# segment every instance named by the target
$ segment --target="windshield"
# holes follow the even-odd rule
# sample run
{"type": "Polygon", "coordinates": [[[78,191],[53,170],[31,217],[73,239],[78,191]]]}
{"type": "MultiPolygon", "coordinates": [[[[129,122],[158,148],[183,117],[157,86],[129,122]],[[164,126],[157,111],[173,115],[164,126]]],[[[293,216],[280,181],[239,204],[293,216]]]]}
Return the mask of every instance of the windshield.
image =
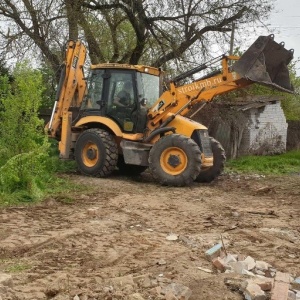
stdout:
{"type": "Polygon", "coordinates": [[[103,78],[104,70],[99,69],[101,70],[92,70],[89,77],[88,82],[88,93],[85,97],[84,101],[83,101],[81,109],[99,109],[102,98],[103,88],[103,78]]]}
{"type": "Polygon", "coordinates": [[[139,90],[142,91],[142,95],[138,95],[142,98],[146,98],[146,105],[148,108],[153,106],[153,105],[157,100],[159,98],[160,88],[160,80],[159,76],[156,76],[144,73],[140,73],[141,85],[143,86],[139,87],[139,90]]]}

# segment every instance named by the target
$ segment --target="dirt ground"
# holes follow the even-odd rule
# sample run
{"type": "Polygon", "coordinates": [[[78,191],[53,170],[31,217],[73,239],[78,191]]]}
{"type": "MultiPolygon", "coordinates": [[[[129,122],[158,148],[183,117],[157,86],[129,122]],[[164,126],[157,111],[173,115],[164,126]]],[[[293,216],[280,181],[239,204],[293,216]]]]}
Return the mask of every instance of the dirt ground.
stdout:
{"type": "Polygon", "coordinates": [[[172,283],[178,284],[181,288],[188,287],[192,292],[189,300],[204,299],[243,299],[243,295],[236,291],[230,290],[224,283],[224,278],[232,278],[234,274],[217,273],[205,256],[205,251],[220,241],[221,234],[228,253],[249,255],[256,259],[266,261],[279,271],[290,273],[293,277],[300,275],[300,174],[276,177],[224,175],[211,184],[195,184],[190,187],[180,188],[159,186],[147,172],[134,179],[115,175],[107,179],[89,178],[77,174],[65,175],[78,184],[88,186],[86,190],[47,200],[35,206],[12,207],[0,209],[0,281],[0,299],[120,299],[166,299],[160,292],[160,288],[172,283]],[[212,270],[211,274],[201,268],[212,270]]]}

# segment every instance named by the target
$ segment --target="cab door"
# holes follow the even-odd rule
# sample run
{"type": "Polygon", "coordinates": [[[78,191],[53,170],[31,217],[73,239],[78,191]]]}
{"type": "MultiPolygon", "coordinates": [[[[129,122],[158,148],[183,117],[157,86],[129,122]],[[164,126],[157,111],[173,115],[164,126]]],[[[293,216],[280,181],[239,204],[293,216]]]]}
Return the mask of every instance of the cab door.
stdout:
{"type": "Polygon", "coordinates": [[[118,123],[118,124],[124,132],[132,133],[136,133],[136,127],[137,117],[136,113],[137,109],[137,94],[136,87],[135,72],[130,70],[122,70],[108,69],[107,71],[109,75],[107,81],[108,86],[107,103],[107,107],[106,112],[107,116],[111,118],[118,123]],[[131,87],[126,91],[129,95],[127,100],[125,106],[119,106],[116,100],[122,92],[126,83],[131,82],[131,87]]]}

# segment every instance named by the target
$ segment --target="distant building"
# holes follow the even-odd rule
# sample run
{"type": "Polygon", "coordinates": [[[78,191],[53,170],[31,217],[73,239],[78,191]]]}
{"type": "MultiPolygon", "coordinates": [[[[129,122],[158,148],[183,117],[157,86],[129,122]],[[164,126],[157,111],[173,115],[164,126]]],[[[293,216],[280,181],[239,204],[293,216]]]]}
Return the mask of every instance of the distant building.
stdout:
{"type": "Polygon", "coordinates": [[[210,135],[217,139],[223,146],[226,152],[227,158],[234,158],[246,155],[267,155],[284,153],[286,151],[287,133],[288,125],[282,108],[281,108],[279,96],[249,96],[245,98],[237,98],[229,102],[223,102],[209,103],[192,118],[202,123],[209,128],[210,135]]]}

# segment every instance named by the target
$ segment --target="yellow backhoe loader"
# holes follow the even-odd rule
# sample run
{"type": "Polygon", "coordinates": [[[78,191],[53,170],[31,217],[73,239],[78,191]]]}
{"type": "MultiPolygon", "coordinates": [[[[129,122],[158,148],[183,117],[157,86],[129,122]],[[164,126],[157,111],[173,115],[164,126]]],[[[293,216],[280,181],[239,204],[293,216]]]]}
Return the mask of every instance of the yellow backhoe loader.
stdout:
{"type": "Polygon", "coordinates": [[[159,69],[148,66],[109,63],[92,65],[89,76],[85,79],[83,69],[87,49],[81,41],[71,41],[67,44],[65,61],[50,122],[46,126],[49,136],[58,140],[61,159],[75,159],[79,169],[84,175],[103,177],[110,175],[116,169],[126,174],[138,174],[149,168],[155,179],[163,185],[179,186],[190,185],[193,181],[210,182],[220,174],[224,166],[225,156],[222,146],[214,139],[209,137],[207,127],[184,116],[195,106],[196,103],[212,101],[215,96],[248,86],[253,83],[258,83],[287,92],[293,93],[287,66],[293,57],[293,50],[285,50],[283,43],[279,44],[274,41],[274,36],[260,36],[242,56],[222,56],[174,78],[167,84],[163,84],[163,72],[159,69]],[[221,63],[221,70],[213,72],[189,83],[180,83],[195,74],[217,62],[221,63]]]}

